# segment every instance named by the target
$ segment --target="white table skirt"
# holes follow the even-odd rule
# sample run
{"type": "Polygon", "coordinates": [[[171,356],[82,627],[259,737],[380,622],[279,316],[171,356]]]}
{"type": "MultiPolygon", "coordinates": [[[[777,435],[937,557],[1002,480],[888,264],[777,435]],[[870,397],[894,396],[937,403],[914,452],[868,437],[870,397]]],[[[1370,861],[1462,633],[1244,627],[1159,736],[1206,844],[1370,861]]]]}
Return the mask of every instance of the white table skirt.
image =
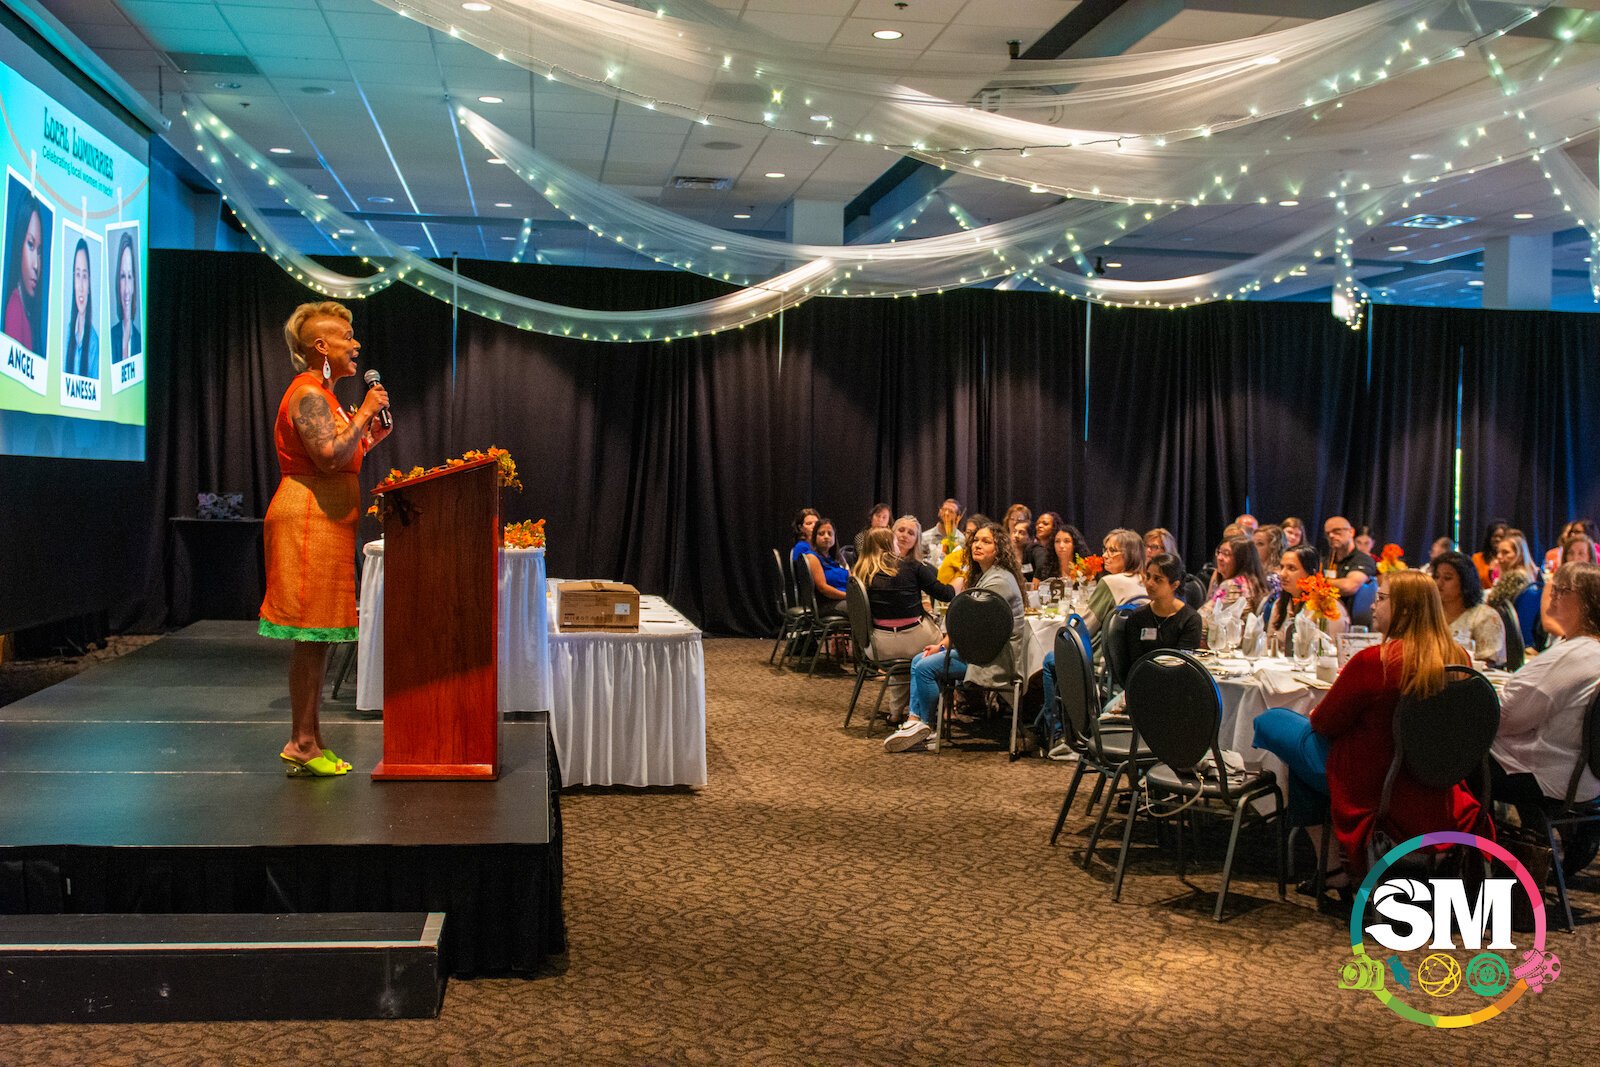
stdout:
{"type": "MultiPolygon", "coordinates": [[[[545,549],[511,549],[501,549],[498,588],[499,610],[499,640],[497,679],[498,703],[501,711],[525,711],[553,709],[548,609],[545,593],[545,549]]],[[[384,543],[381,539],[366,543],[359,604],[357,708],[377,711],[383,706],[384,619],[383,615],[384,543]]]]}
{"type": "MultiPolygon", "coordinates": [[[[498,685],[500,711],[550,709],[552,733],[565,785],[706,785],[704,658],[701,631],[658,596],[641,596],[641,629],[636,633],[558,632],[548,598],[544,549],[502,549],[499,585],[500,635],[498,685]]],[[[381,539],[365,546],[358,653],[357,707],[379,710],[383,700],[383,544],[381,539]]]]}
{"type": "Polygon", "coordinates": [[[1218,668],[1227,671],[1249,671],[1235,677],[1218,677],[1217,682],[1222,698],[1222,714],[1219,733],[1222,748],[1240,755],[1249,771],[1268,770],[1275,772],[1281,785],[1287,786],[1287,773],[1282,761],[1274,754],[1253,746],[1255,720],[1268,708],[1281,707],[1308,716],[1326,694],[1325,689],[1312,686],[1290,676],[1295,671],[1292,661],[1285,658],[1263,658],[1251,663],[1241,658],[1226,658],[1216,662],[1218,668]]]}
{"type": "Polygon", "coordinates": [[[641,623],[639,633],[553,632],[549,638],[555,697],[552,731],[561,761],[563,784],[650,786],[707,784],[703,645],[701,631],[658,596],[641,596],[641,623]]]}

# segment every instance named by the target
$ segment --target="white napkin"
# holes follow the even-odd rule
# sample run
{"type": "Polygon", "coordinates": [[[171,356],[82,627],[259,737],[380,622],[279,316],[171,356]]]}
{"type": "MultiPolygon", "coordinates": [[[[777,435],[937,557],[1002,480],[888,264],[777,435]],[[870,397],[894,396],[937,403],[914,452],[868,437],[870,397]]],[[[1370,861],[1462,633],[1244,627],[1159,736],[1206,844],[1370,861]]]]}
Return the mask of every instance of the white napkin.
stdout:
{"type": "Polygon", "coordinates": [[[1286,695],[1306,689],[1306,683],[1296,679],[1291,671],[1276,667],[1258,666],[1255,673],[1264,691],[1270,695],[1286,695]]]}

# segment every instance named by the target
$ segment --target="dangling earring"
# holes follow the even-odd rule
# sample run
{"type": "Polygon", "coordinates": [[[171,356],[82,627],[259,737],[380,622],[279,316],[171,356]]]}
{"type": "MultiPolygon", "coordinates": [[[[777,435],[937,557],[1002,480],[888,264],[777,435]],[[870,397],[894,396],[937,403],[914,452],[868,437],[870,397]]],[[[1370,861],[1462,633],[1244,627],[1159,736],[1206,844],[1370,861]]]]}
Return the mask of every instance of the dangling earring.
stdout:
{"type": "Polygon", "coordinates": [[[325,382],[329,381],[331,378],[331,366],[327,358],[325,356],[322,368],[322,376],[325,382]]]}

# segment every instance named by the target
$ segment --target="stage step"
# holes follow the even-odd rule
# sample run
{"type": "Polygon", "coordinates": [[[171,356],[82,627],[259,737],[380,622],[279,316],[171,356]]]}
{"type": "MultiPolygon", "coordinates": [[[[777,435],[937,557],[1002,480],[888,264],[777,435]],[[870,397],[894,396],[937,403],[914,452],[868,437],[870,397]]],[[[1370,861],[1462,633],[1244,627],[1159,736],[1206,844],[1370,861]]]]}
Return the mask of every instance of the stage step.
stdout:
{"type": "Polygon", "coordinates": [[[0,915],[0,1023],[115,1022],[431,1018],[439,1014],[445,981],[439,960],[444,913],[0,915]]]}

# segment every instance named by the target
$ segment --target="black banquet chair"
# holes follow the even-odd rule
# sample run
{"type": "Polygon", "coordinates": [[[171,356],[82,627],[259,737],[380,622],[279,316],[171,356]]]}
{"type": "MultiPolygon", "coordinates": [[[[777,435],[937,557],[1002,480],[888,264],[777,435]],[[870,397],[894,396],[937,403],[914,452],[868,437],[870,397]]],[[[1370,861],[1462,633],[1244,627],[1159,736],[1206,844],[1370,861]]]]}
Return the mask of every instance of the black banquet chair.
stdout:
{"type": "MultiPolygon", "coordinates": [[[[980,588],[964,591],[953,599],[945,616],[946,629],[953,649],[967,666],[985,666],[994,662],[1006,649],[1014,626],[1011,608],[1003,598],[989,590],[980,588]]],[[[954,687],[961,679],[945,673],[941,678],[941,694],[936,735],[940,742],[940,752],[950,735],[949,705],[953,700],[954,687]]],[[[1012,759],[1017,758],[1021,688],[1020,683],[1004,687],[1001,691],[1009,693],[1012,717],[1008,750],[1012,759]]]]}
{"type": "MultiPolygon", "coordinates": [[[[1177,819],[1177,857],[1179,878],[1185,874],[1183,820],[1194,811],[1232,816],[1232,826],[1213,918],[1222,919],[1240,832],[1245,818],[1276,823],[1278,898],[1285,898],[1287,838],[1283,793],[1271,771],[1251,773],[1230,769],[1223,755],[1219,736],[1222,712],[1221,695],[1214,679],[1194,655],[1179,650],[1158,650],[1145,655],[1131,668],[1126,687],[1128,710],[1135,730],[1158,761],[1145,768],[1142,779],[1149,815],[1177,819]],[[1259,812],[1254,802],[1271,797],[1273,804],[1271,812],[1259,812]],[[1155,811],[1156,804],[1172,805],[1165,811],[1155,811]]],[[[1136,794],[1126,819],[1112,898],[1119,900],[1142,798],[1136,794]]]]}
{"type": "MultiPolygon", "coordinates": [[[[779,615],[779,622],[772,651],[769,655],[769,665],[773,663],[780,647],[793,642],[799,634],[808,628],[806,611],[796,602],[791,573],[784,565],[781,550],[772,548],[777,583],[775,588],[774,605],[779,615]]],[[[781,671],[789,650],[785,647],[784,656],[777,664],[781,671]]]]}
{"type": "Polygon", "coordinates": [[[804,613],[804,628],[801,635],[810,637],[815,643],[808,670],[808,676],[812,676],[824,646],[833,635],[849,632],[850,624],[847,617],[833,616],[824,617],[818,613],[815,588],[805,556],[800,556],[791,561],[798,601],[804,613]]]}
{"type": "Polygon", "coordinates": [[[1054,645],[1058,704],[1070,747],[1078,755],[1077,766],[1065,795],[1049,841],[1055,847],[1081,782],[1088,772],[1098,776],[1085,813],[1094,809],[1097,800],[1104,799],[1084,853],[1083,866],[1089,866],[1115,796],[1132,792],[1140,763],[1155,762],[1147,749],[1138,744],[1137,736],[1127,722],[1110,723],[1101,719],[1099,693],[1089,661],[1088,647],[1076,627],[1069,625],[1058,632],[1054,645]],[[1118,790],[1117,784],[1125,774],[1129,782],[1127,790],[1118,790]]]}
{"type": "MultiPolygon", "coordinates": [[[[1479,775],[1478,796],[1489,796],[1488,754],[1500,723],[1499,698],[1491,683],[1474,669],[1461,665],[1446,665],[1446,688],[1428,698],[1403,697],[1396,707],[1392,723],[1394,753],[1386,777],[1373,827],[1383,828],[1388,818],[1394,784],[1402,770],[1413,780],[1432,789],[1446,789],[1475,774],[1479,775]]],[[[1406,856],[1403,868],[1437,868],[1439,852],[1419,852],[1406,856]]],[[[1369,868],[1376,863],[1385,841],[1376,830],[1367,843],[1369,868]]],[[[1329,834],[1325,833],[1318,871],[1326,871],[1329,834]]]]}
{"type": "Polygon", "coordinates": [[[867,590],[860,580],[852,576],[847,587],[846,606],[856,661],[856,676],[854,688],[843,724],[844,728],[849,727],[865,682],[880,680],[879,692],[868,722],[869,735],[873,724],[879,717],[887,719],[887,714],[882,711],[882,704],[889,682],[899,676],[909,680],[911,660],[903,658],[883,659],[877,657],[872,647],[873,627],[870,602],[867,590]]]}
{"type": "Polygon", "coordinates": [[[1500,604],[1493,607],[1500,618],[1504,629],[1506,658],[1505,669],[1512,672],[1519,671],[1526,662],[1526,649],[1519,620],[1511,604],[1500,604]]]}

